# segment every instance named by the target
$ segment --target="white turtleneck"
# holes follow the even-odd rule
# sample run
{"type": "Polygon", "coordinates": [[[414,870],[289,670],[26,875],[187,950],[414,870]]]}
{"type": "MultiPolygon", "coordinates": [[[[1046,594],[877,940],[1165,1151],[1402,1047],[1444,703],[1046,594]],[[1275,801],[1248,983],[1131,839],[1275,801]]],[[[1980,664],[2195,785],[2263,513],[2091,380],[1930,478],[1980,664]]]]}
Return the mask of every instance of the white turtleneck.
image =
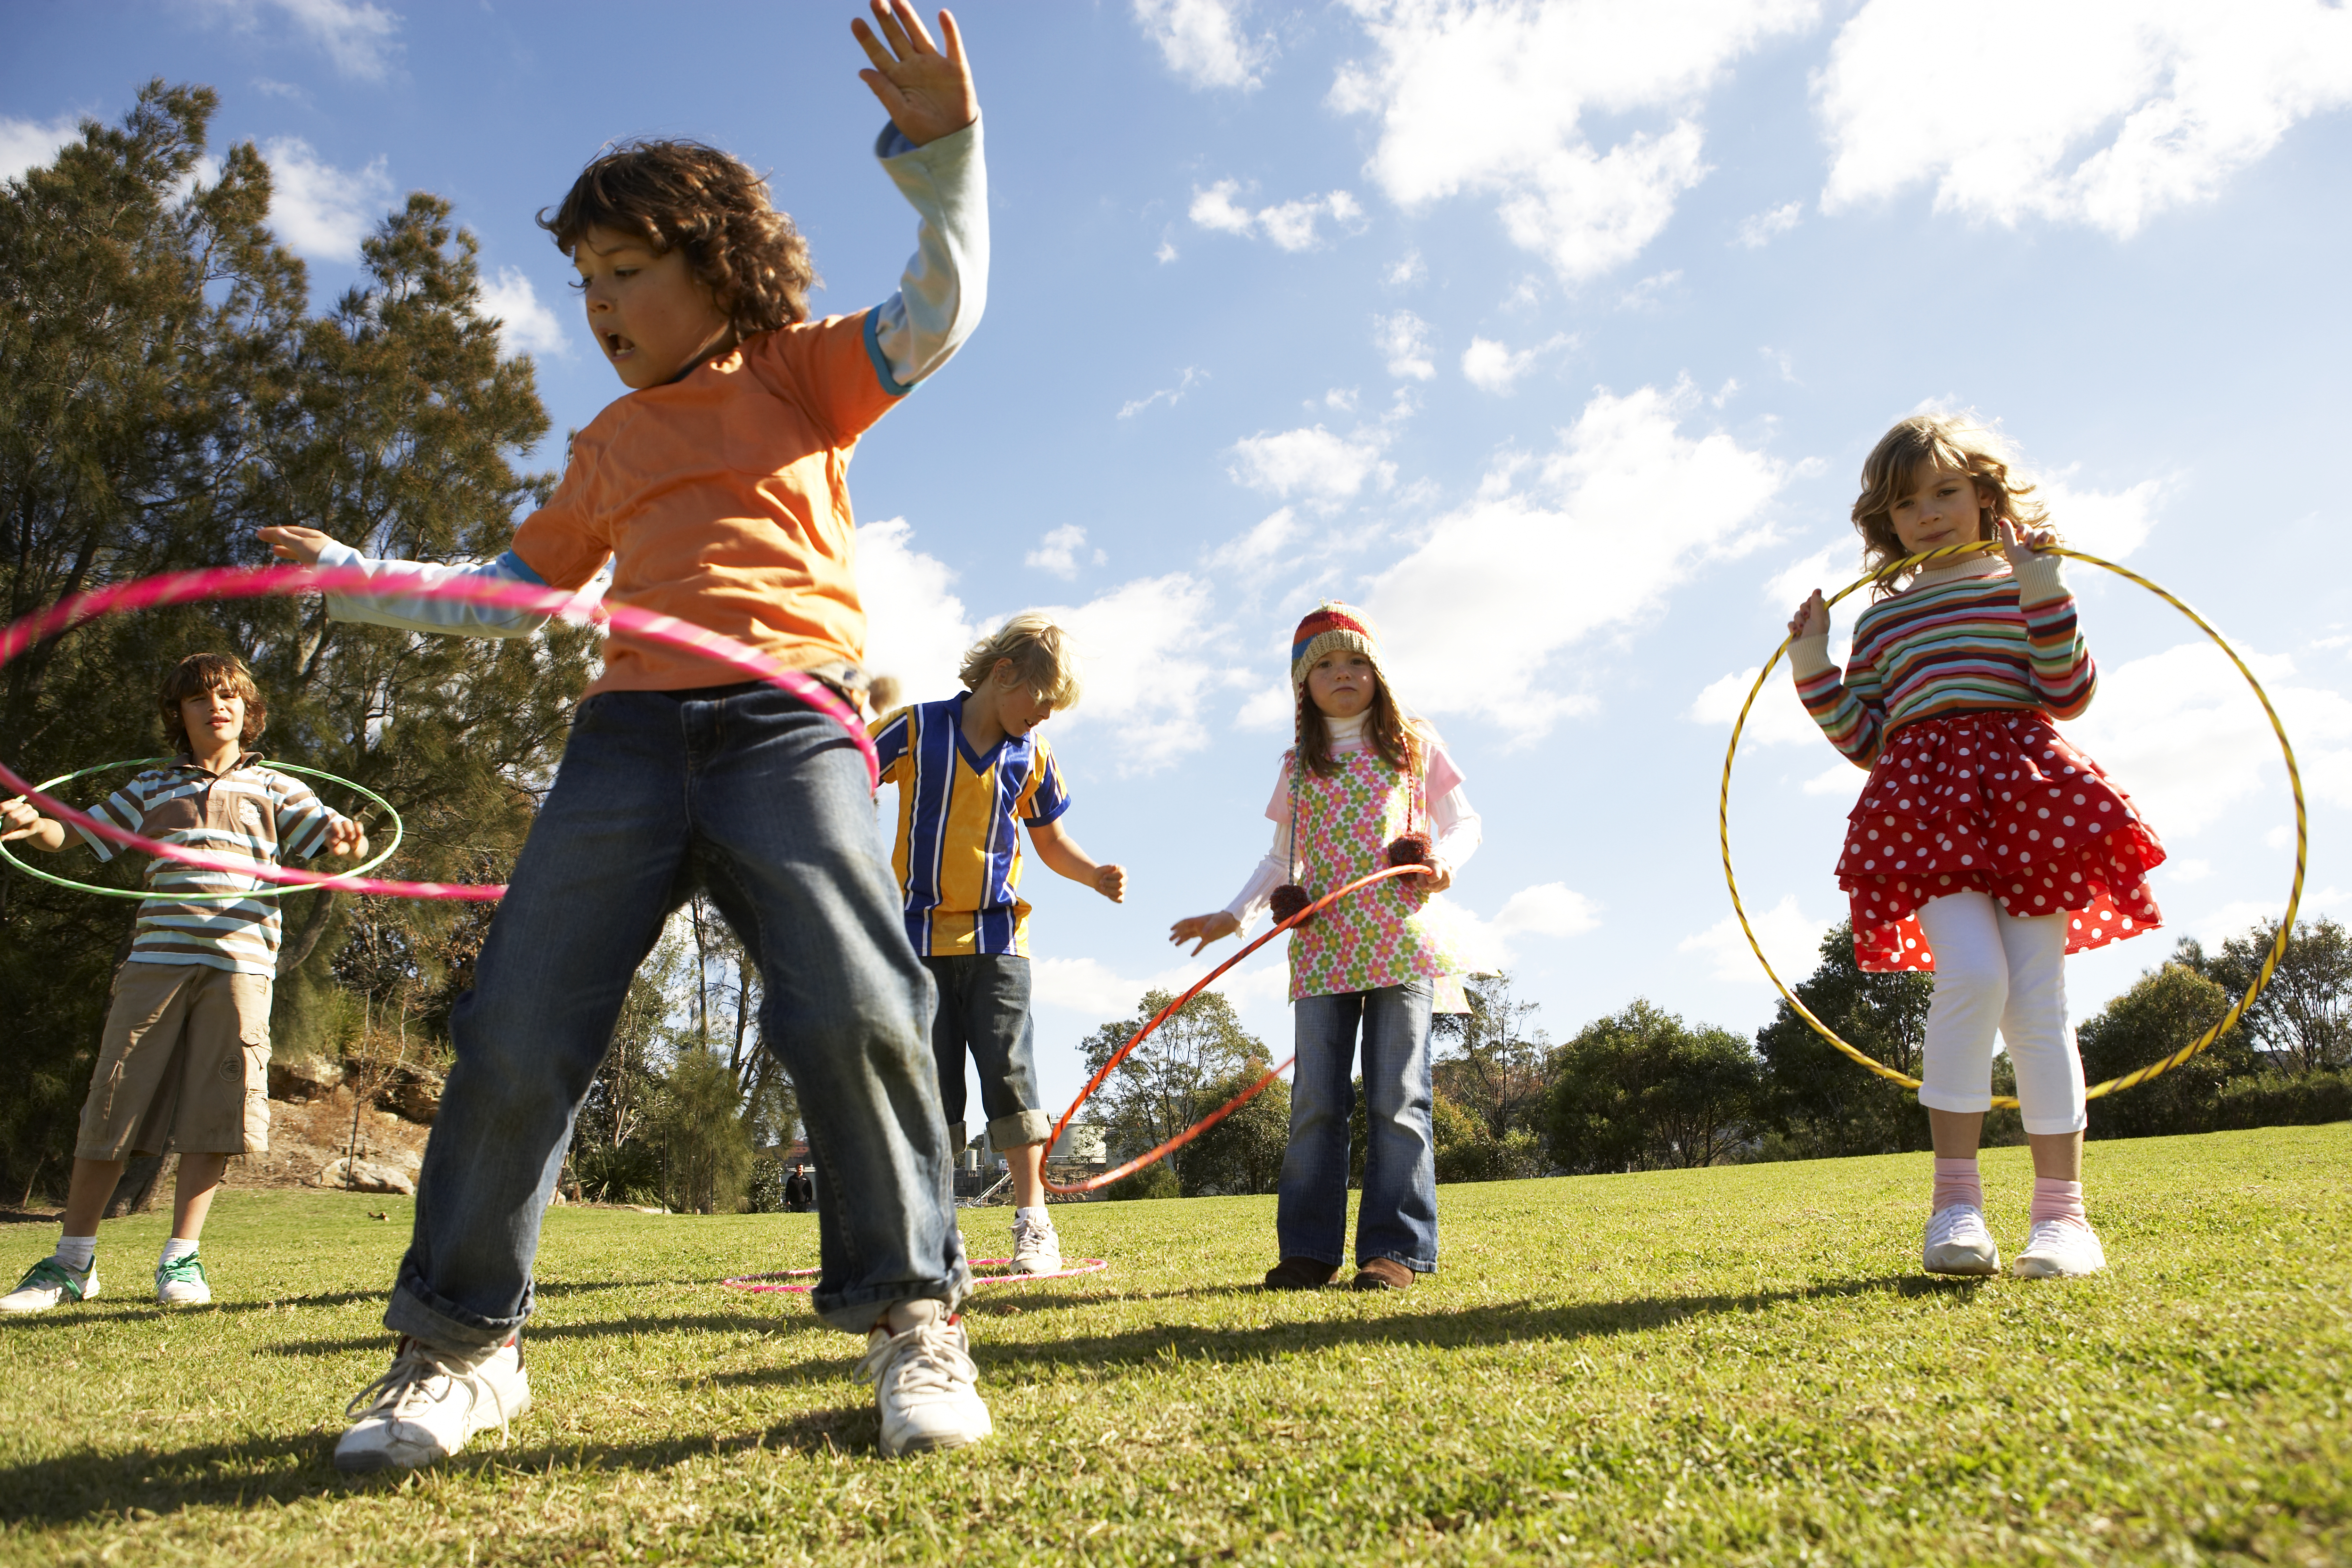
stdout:
{"type": "MultiPolygon", "coordinates": [[[[1428,825],[1434,856],[1446,866],[1458,870],[1482,842],[1482,824],[1461,787],[1463,776],[1441,742],[1424,745],[1424,778],[1451,784],[1428,803],[1428,825]]],[[[1255,868],[1240,894],[1225,908],[1245,931],[1269,906],[1274,890],[1291,879],[1291,795],[1288,763],[1279,764],[1275,791],[1265,815],[1276,824],[1271,850],[1255,868]]],[[[1370,711],[1347,719],[1325,718],[1331,752],[1336,755],[1366,750],[1363,732],[1370,711]]]]}

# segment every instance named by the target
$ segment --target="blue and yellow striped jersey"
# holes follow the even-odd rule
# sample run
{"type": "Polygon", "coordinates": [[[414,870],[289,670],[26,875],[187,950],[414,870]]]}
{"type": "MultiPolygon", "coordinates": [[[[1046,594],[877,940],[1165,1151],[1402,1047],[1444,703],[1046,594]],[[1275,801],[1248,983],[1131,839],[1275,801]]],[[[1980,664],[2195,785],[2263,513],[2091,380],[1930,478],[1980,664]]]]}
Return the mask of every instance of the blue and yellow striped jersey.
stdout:
{"type": "Polygon", "coordinates": [[[870,726],[884,783],[896,783],[899,791],[898,823],[893,858],[909,937],[919,955],[936,956],[979,953],[1027,955],[1026,925],[1030,906],[1016,896],[1023,859],[1018,826],[1042,826],[1057,819],[1069,807],[1069,795],[1049,747],[1038,734],[1003,739],[985,757],[973,754],[961,730],[965,693],[952,699],[898,709],[870,726]]]}

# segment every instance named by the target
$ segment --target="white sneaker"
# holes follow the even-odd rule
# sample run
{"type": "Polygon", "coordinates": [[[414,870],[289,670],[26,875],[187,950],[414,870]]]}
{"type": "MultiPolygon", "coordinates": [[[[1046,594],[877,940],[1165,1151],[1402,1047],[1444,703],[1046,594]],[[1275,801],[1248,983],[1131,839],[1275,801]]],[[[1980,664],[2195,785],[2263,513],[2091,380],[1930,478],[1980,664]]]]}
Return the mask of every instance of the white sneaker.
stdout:
{"type": "Polygon", "coordinates": [[[1034,1222],[1025,1222],[1017,1213],[1013,1222],[1013,1253],[1011,1269],[1017,1274],[1047,1274],[1060,1272],[1063,1265],[1058,1236],[1049,1217],[1042,1215],[1034,1222]]]}
{"type": "Polygon", "coordinates": [[[166,1306],[193,1306],[207,1304],[213,1300],[207,1275],[197,1255],[191,1253],[175,1259],[158,1263],[155,1279],[157,1302],[166,1306]]]}
{"type": "Polygon", "coordinates": [[[963,1325],[935,1300],[903,1301],[890,1310],[888,1329],[878,1325],[869,1334],[867,1352],[854,1375],[876,1385],[881,1421],[881,1448],[886,1457],[963,1447],[992,1435],[992,1421],[975,1387],[977,1373],[963,1325]]]}
{"type": "Polygon", "coordinates": [[[489,1350],[467,1352],[437,1350],[412,1338],[402,1338],[388,1373],[362,1390],[347,1405],[346,1415],[358,1417],[337,1444],[333,1458],[336,1468],[348,1473],[415,1468],[454,1456],[477,1433],[497,1425],[502,1430],[530,1408],[530,1392],[517,1340],[489,1350]]]}
{"type": "Polygon", "coordinates": [[[1998,1272],[2001,1264],[1997,1246],[1986,1226],[1981,1210],[1975,1205],[1958,1202],[1935,1212],[1927,1225],[1923,1253],[1923,1268],[1929,1273],[1988,1277],[1998,1272]]]}
{"type": "Polygon", "coordinates": [[[13,1291],[0,1298],[0,1314],[27,1314],[47,1310],[66,1302],[83,1300],[97,1297],[101,1291],[93,1259],[88,1270],[75,1271],[52,1256],[35,1264],[13,1291]]]}
{"type": "Polygon", "coordinates": [[[2032,1225],[2027,1244],[2012,1264],[2012,1274],[2021,1278],[2074,1278],[2096,1273],[2107,1267],[2102,1245],[2090,1226],[2062,1220],[2045,1220],[2032,1225]]]}

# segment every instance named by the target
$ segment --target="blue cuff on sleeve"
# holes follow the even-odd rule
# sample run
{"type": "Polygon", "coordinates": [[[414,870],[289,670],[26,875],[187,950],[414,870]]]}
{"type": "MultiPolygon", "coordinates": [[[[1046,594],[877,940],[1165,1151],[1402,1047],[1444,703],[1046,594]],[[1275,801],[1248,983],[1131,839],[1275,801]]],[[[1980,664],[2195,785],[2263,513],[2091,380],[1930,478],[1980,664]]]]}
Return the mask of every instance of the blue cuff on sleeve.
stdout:
{"type": "Polygon", "coordinates": [[[882,306],[877,306],[866,311],[863,327],[864,341],[879,384],[887,395],[896,398],[904,397],[912,388],[911,384],[902,384],[896,377],[878,340],[882,306]]]}
{"type": "Polygon", "coordinates": [[[544,579],[514,552],[510,550],[500,556],[495,564],[501,574],[537,586],[544,587],[549,586],[544,579]]]}

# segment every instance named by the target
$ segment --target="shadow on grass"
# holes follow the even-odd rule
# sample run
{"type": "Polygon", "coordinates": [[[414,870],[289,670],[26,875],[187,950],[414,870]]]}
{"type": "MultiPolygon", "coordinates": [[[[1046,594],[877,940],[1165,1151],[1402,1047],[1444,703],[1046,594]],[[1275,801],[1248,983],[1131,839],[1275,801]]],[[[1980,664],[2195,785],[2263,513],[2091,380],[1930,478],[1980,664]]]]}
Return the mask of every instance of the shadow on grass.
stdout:
{"type": "MultiPolygon", "coordinates": [[[[1433,1293],[1426,1308],[1389,1293],[1354,1298],[1368,1305],[1408,1310],[1229,1329],[1164,1323],[1114,1335],[1065,1336],[1034,1345],[981,1342],[974,1352],[987,1373],[1000,1377],[1046,1365],[1097,1371],[1178,1359],[1237,1363],[1343,1346],[1404,1343],[1451,1348],[1591,1338],[1666,1328],[1703,1315],[1763,1311],[1783,1303],[1880,1295],[1904,1299],[1969,1295],[1980,1282],[1898,1273],[1777,1291],[1635,1298],[1612,1301],[1558,1304],[1524,1301],[1459,1309],[1433,1293]]],[[[69,1455],[0,1468],[0,1523],[56,1523],[142,1510],[156,1515],[209,1504],[250,1505],[267,1497],[280,1502],[387,1484],[338,1476],[330,1460],[339,1422],[310,1434],[178,1448],[69,1455]]],[[[559,1467],[629,1470],[658,1469],[695,1457],[764,1447],[780,1452],[868,1452],[876,1446],[877,1415],[862,1394],[845,1406],[804,1414],[760,1431],[722,1436],[688,1436],[628,1443],[500,1447],[494,1436],[450,1464],[458,1473],[540,1470],[559,1467]]],[[[813,1316],[740,1313],[639,1317],[531,1329],[529,1337],[592,1339],[685,1331],[772,1334],[777,1331],[834,1332],[813,1316]]],[[[854,1358],[827,1358],[692,1380],[727,1386],[798,1385],[845,1377],[854,1358]]],[[[381,1337],[364,1341],[306,1342],[278,1347],[275,1353],[314,1356],[383,1345],[381,1337]]],[[[1165,1299],[1256,1294],[1255,1287],[1211,1286],[1158,1293],[1165,1299]]]]}

